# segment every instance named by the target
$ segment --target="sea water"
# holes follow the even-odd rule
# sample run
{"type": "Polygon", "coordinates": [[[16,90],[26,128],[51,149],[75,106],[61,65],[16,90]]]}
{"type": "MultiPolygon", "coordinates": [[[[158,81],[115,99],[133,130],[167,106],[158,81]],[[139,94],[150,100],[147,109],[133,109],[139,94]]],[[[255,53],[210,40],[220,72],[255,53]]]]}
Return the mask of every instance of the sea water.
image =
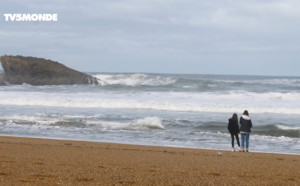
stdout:
{"type": "Polygon", "coordinates": [[[5,136],[37,137],[47,138],[135,144],[180,147],[231,150],[231,138],[227,128],[229,118],[235,113],[240,117],[244,110],[248,110],[253,124],[250,140],[250,152],[292,153],[300,155],[300,77],[239,76],[219,75],[154,74],[141,73],[89,73],[105,82],[100,85],[90,85],[32,86],[27,84],[19,85],[0,86],[0,135],[5,136]]]}

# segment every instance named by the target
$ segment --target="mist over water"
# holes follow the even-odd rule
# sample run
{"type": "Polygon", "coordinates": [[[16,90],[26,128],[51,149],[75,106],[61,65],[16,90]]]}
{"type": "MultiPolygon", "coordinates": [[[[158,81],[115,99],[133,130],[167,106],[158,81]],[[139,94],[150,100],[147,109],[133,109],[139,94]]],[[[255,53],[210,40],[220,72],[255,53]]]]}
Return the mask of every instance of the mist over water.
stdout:
{"type": "Polygon", "coordinates": [[[250,141],[250,150],[263,152],[295,153],[300,155],[300,77],[237,76],[211,75],[156,74],[131,73],[93,73],[91,74],[107,83],[99,86],[93,85],[83,86],[79,85],[67,86],[37,86],[25,85],[4,86],[0,87],[0,135],[39,137],[81,140],[110,142],[136,144],[217,149],[231,149],[231,141],[227,128],[228,119],[235,112],[240,116],[243,111],[247,109],[252,119],[253,125],[250,141]]]}

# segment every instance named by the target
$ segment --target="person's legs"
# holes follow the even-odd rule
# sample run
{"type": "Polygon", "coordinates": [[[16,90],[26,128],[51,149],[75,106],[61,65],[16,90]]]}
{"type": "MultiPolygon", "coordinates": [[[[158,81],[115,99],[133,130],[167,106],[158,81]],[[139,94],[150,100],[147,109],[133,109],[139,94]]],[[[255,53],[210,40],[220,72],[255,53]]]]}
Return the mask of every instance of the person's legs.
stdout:
{"type": "Polygon", "coordinates": [[[235,135],[237,142],[237,143],[240,149],[240,145],[239,138],[238,134],[235,134],[235,135]]]}
{"type": "Polygon", "coordinates": [[[250,133],[249,133],[247,134],[246,135],[246,149],[248,152],[249,145],[249,141],[250,133]]]}
{"type": "Polygon", "coordinates": [[[241,142],[242,150],[244,150],[244,140],[245,134],[243,133],[241,133],[241,142]]]}
{"type": "Polygon", "coordinates": [[[235,151],[234,144],[234,134],[231,134],[231,138],[232,146],[232,151],[234,152],[235,151]]]}
{"type": "Polygon", "coordinates": [[[234,150],[234,134],[231,134],[232,149],[233,148],[234,150]]]}

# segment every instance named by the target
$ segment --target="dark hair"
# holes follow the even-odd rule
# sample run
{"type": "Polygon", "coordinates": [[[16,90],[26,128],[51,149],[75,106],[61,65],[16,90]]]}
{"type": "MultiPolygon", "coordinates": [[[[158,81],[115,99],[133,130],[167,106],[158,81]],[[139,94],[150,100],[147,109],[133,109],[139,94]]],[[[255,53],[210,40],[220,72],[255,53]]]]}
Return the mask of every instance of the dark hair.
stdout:
{"type": "Polygon", "coordinates": [[[233,114],[231,119],[236,121],[237,125],[238,123],[238,117],[236,113],[233,114]]]}
{"type": "Polygon", "coordinates": [[[245,115],[249,116],[249,114],[247,110],[246,109],[243,113],[243,115],[245,115]]]}

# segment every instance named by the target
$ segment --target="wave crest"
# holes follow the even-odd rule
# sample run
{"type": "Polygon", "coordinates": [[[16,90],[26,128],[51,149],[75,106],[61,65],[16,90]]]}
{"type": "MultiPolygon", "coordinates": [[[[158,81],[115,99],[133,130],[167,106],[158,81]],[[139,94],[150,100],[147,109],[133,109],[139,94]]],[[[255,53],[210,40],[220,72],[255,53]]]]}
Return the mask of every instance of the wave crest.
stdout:
{"type": "Polygon", "coordinates": [[[281,125],[275,125],[278,129],[285,130],[300,130],[300,127],[292,127],[281,125]]]}
{"type": "Polygon", "coordinates": [[[146,118],[138,120],[137,123],[140,127],[141,126],[153,129],[164,129],[164,125],[163,127],[161,120],[157,117],[146,117],[146,118]]]}
{"type": "Polygon", "coordinates": [[[107,83],[109,85],[116,85],[135,86],[147,85],[150,86],[161,86],[173,84],[177,81],[177,79],[169,77],[156,76],[152,75],[140,74],[118,74],[114,75],[106,74],[102,74],[98,75],[93,75],[96,77],[107,83]]]}

